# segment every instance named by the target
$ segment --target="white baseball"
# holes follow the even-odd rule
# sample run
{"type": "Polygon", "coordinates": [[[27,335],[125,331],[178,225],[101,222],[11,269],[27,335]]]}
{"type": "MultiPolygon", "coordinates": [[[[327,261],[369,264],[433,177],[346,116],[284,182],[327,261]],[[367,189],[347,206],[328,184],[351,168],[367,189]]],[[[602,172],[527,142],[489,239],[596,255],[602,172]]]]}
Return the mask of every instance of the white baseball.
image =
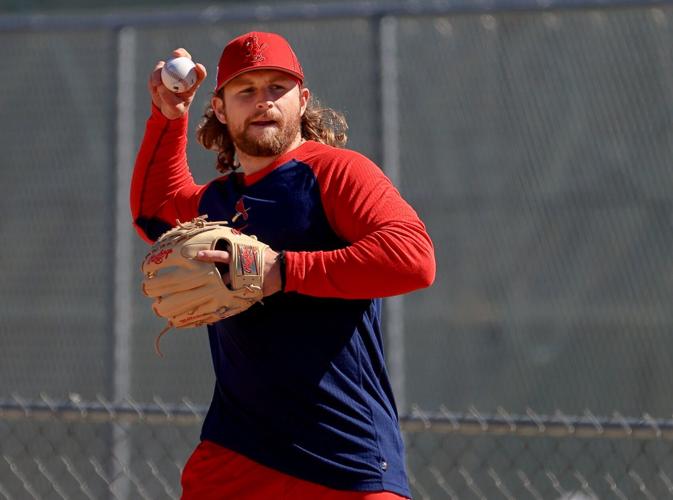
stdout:
{"type": "Polygon", "coordinates": [[[197,77],[195,65],[191,59],[187,57],[176,57],[178,58],[169,59],[162,68],[161,73],[161,78],[164,85],[170,90],[175,93],[181,93],[187,91],[196,83],[197,77]]]}

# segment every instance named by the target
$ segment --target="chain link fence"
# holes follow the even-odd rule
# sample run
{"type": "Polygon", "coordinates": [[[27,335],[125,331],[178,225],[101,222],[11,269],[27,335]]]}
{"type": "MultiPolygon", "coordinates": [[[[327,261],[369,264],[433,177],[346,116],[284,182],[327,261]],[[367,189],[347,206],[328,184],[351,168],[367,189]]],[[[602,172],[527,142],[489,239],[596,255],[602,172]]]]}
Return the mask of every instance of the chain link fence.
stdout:
{"type": "MultiPolygon", "coordinates": [[[[525,415],[513,415],[500,408],[496,414],[482,415],[473,407],[466,413],[454,413],[445,408],[431,413],[415,407],[410,415],[400,418],[406,442],[410,480],[414,499],[556,499],[641,498],[656,499],[673,495],[673,420],[654,419],[647,414],[635,420],[616,413],[610,418],[596,416],[587,410],[583,415],[539,415],[529,408],[525,415]]],[[[180,471],[197,441],[201,423],[207,408],[184,399],[181,403],[166,403],[160,400],[143,404],[130,400],[114,403],[99,397],[97,401],[82,401],[74,395],[69,401],[55,401],[44,395],[40,400],[27,401],[17,397],[0,401],[0,438],[2,454],[0,462],[0,496],[6,499],[33,499],[180,498],[180,471]]]]}

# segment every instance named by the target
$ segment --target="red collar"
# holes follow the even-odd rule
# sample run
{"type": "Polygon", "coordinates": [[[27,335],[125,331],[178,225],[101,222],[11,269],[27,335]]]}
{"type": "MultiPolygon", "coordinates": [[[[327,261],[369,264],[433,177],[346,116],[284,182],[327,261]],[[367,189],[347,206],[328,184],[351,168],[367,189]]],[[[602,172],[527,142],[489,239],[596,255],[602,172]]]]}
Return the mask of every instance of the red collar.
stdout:
{"type": "Polygon", "coordinates": [[[243,176],[243,181],[246,186],[250,186],[258,181],[280,166],[295,158],[301,154],[302,150],[306,148],[312,141],[305,141],[296,148],[284,153],[278,157],[269,164],[256,172],[252,174],[243,176]]]}

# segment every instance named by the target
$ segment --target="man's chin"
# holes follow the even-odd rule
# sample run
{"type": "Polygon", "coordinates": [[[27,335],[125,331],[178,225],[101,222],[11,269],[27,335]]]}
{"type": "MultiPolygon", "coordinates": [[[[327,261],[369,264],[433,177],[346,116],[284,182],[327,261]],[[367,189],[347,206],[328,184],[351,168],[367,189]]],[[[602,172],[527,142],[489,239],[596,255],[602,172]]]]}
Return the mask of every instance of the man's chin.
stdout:
{"type": "Polygon", "coordinates": [[[249,144],[257,144],[262,147],[269,146],[279,141],[279,137],[281,134],[281,130],[276,126],[256,126],[246,131],[245,136],[244,135],[245,141],[249,144]]]}
{"type": "Polygon", "coordinates": [[[240,141],[233,137],[235,145],[243,152],[251,156],[264,157],[269,157],[276,156],[284,152],[292,143],[293,137],[297,134],[299,129],[296,131],[279,127],[278,124],[268,124],[270,125],[260,126],[248,127],[242,137],[239,136],[240,141]]]}

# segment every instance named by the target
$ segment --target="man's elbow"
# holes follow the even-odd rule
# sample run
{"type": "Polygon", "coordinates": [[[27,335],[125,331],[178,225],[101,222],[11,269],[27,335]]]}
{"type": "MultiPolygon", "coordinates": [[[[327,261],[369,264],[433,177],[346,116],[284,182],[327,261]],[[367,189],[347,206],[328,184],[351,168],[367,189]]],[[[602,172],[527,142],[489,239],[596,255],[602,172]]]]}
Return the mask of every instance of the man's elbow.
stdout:
{"type": "Polygon", "coordinates": [[[434,283],[436,272],[434,265],[433,265],[432,269],[426,269],[425,272],[421,275],[419,283],[420,283],[419,288],[425,288],[429,287],[434,283]]]}
{"type": "Polygon", "coordinates": [[[417,251],[412,255],[408,255],[405,263],[407,271],[407,282],[411,291],[430,287],[434,282],[436,274],[436,264],[433,245],[428,241],[427,243],[416,247],[417,251]]]}
{"type": "Polygon", "coordinates": [[[417,287],[419,289],[430,287],[434,282],[436,275],[436,264],[434,255],[434,251],[430,248],[425,259],[420,262],[416,273],[417,287]]]}

